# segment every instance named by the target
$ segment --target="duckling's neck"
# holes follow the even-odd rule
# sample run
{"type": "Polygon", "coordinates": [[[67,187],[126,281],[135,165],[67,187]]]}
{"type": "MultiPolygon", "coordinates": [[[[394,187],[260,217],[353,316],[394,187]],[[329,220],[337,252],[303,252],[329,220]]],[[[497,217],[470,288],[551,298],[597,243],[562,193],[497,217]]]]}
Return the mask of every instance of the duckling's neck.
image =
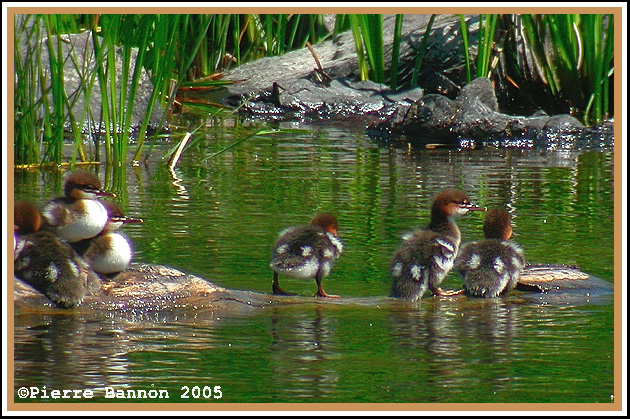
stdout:
{"type": "Polygon", "coordinates": [[[432,216],[428,229],[432,231],[450,236],[458,240],[462,239],[461,238],[461,233],[459,228],[455,222],[455,217],[436,212],[432,216]]]}

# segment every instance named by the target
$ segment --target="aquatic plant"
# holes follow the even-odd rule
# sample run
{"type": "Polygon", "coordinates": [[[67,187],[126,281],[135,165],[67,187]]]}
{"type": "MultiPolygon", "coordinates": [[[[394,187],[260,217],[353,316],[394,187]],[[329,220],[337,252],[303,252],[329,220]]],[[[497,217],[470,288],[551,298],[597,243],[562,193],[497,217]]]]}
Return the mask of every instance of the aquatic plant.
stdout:
{"type": "MultiPolygon", "coordinates": [[[[225,83],[219,78],[225,69],[264,56],[277,55],[318,42],[349,28],[354,35],[360,78],[389,84],[392,89],[416,85],[436,15],[431,15],[412,66],[400,63],[402,43],[401,34],[404,15],[396,15],[390,62],[386,58],[383,35],[383,16],[378,14],[341,14],[336,16],[334,29],[326,28],[324,15],[277,14],[159,15],[112,14],[102,15],[16,15],[14,33],[15,163],[20,164],[61,164],[68,160],[63,151],[64,142],[70,139],[74,147],[69,159],[70,164],[100,159],[101,141],[105,147],[104,162],[117,166],[124,165],[128,147],[136,141],[134,160],[141,160],[150,123],[160,128],[176,104],[176,93],[183,86],[187,89],[210,89],[225,83]],[[132,138],[132,113],[139,102],[146,103],[140,126],[133,125],[138,137],[132,138]],[[67,92],[65,80],[71,70],[81,82],[75,91],[67,92]],[[85,34],[87,42],[68,43],[63,34],[85,34]],[[93,96],[98,96],[100,114],[96,114],[90,103],[93,96]],[[150,78],[152,88],[140,83],[144,73],[150,78]],[[151,89],[147,101],[136,100],[147,89],[151,89]]],[[[543,15],[489,15],[480,15],[476,49],[471,46],[468,23],[461,17],[461,30],[468,80],[474,76],[493,77],[498,89],[515,91],[525,96],[531,91],[546,94],[580,114],[586,123],[600,122],[609,116],[612,102],[611,79],[614,73],[614,15],[591,14],[543,15]],[[476,51],[474,63],[468,54],[476,51]]],[[[532,103],[547,103],[552,101],[532,99],[532,103]]]]}
{"type": "Polygon", "coordinates": [[[531,54],[534,66],[540,71],[536,73],[548,87],[552,94],[564,98],[571,107],[581,112],[586,123],[599,122],[608,117],[611,98],[609,94],[610,80],[614,73],[614,16],[598,14],[560,14],[538,15],[525,14],[521,16],[515,16],[513,21],[518,24],[523,35],[523,45],[531,54]]]}
{"type": "MultiPolygon", "coordinates": [[[[532,102],[554,102],[563,112],[570,112],[582,117],[586,124],[599,123],[608,118],[612,99],[610,95],[611,78],[614,73],[614,15],[590,14],[525,14],[519,15],[480,15],[476,62],[476,77],[494,77],[500,86],[511,85],[528,97],[532,95],[525,91],[532,91],[537,93],[532,102]],[[544,100],[546,94],[550,99],[544,100]],[[500,58],[501,66],[497,65],[500,58]]],[[[464,55],[468,79],[472,78],[471,63],[468,55],[470,48],[467,36],[467,24],[460,15],[464,55]]]]}
{"type": "MultiPolygon", "coordinates": [[[[567,112],[580,116],[586,124],[598,123],[608,118],[613,98],[610,94],[611,78],[614,73],[614,15],[588,14],[519,15],[481,14],[478,19],[466,19],[464,15],[460,15],[460,27],[464,65],[467,82],[476,77],[488,77],[496,80],[498,89],[524,90],[522,94],[529,95],[528,91],[535,92],[537,97],[531,103],[555,103],[556,107],[548,110],[567,112]],[[478,21],[476,45],[472,43],[468,36],[478,21]],[[542,99],[546,91],[550,99],[542,99]]],[[[384,83],[388,78],[390,86],[395,89],[400,86],[399,62],[401,44],[400,37],[403,15],[396,15],[391,63],[388,68],[384,57],[382,15],[357,14],[348,16],[356,48],[360,79],[384,83]]],[[[433,14],[426,27],[422,42],[416,53],[416,58],[410,85],[416,86],[435,16],[433,14]]]]}
{"type": "Polygon", "coordinates": [[[65,138],[70,135],[76,144],[70,161],[94,159],[99,160],[99,142],[101,137],[105,147],[105,161],[116,166],[124,165],[127,148],[131,143],[132,117],[140,89],[147,89],[146,84],[141,85],[143,70],[149,75],[153,87],[140,125],[137,129],[135,160],[141,159],[151,116],[156,112],[162,111],[159,126],[163,124],[174,103],[177,90],[186,81],[188,88],[211,88],[225,83],[212,76],[226,67],[264,56],[282,54],[292,49],[304,47],[309,41],[314,43],[330,35],[324,24],[323,15],[250,14],[246,15],[194,15],[168,14],[162,15],[108,14],[104,15],[17,15],[15,21],[15,148],[16,164],[62,163],[64,159],[62,151],[65,138]],[[58,35],[85,31],[91,35],[89,44],[81,45],[83,55],[73,49],[80,47],[78,43],[72,44],[70,53],[64,50],[66,40],[58,35]],[[66,94],[66,62],[72,62],[81,86],[74,92],[66,94]],[[101,115],[94,115],[89,103],[91,95],[98,95],[101,104],[101,115]],[[88,157],[85,151],[85,134],[95,140],[92,155],[88,157]],[[86,66],[88,61],[79,57],[91,55],[93,67],[86,66]],[[88,127],[88,133],[82,133],[83,125],[88,127]],[[82,125],[76,121],[90,121],[82,125]],[[40,157],[42,145],[45,153],[40,157]],[[201,77],[201,82],[191,83],[201,77]]]}
{"type": "MultiPolygon", "coordinates": [[[[75,20],[56,15],[20,15],[15,18],[14,59],[14,97],[15,125],[14,132],[15,160],[16,164],[54,162],[61,163],[65,124],[68,116],[71,124],[76,126],[76,119],[72,113],[67,111],[71,106],[70,102],[76,100],[73,96],[66,95],[64,83],[63,38],[50,36],[55,31],[78,30],[75,20]]],[[[84,147],[79,137],[75,135],[75,152],[72,160],[78,154],[85,160],[84,147]]]]}
{"type": "Polygon", "coordinates": [[[385,83],[388,78],[389,84],[392,89],[398,88],[399,69],[399,61],[401,41],[401,34],[404,15],[397,14],[394,26],[393,40],[392,45],[392,54],[389,66],[387,68],[385,58],[383,24],[383,15],[379,14],[353,14],[346,15],[349,21],[349,26],[352,32],[356,50],[359,69],[359,76],[361,80],[370,80],[380,83],[385,83]]]}

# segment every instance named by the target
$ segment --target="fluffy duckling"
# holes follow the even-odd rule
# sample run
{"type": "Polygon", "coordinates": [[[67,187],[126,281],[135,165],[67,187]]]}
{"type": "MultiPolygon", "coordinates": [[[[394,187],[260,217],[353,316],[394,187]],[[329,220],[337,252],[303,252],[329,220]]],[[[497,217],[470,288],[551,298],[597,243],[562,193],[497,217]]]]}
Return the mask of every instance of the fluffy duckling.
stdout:
{"type": "Polygon", "coordinates": [[[87,265],[66,242],[47,231],[40,230],[42,223],[41,216],[35,205],[25,202],[17,202],[14,206],[14,225],[17,233],[14,257],[14,275],[19,278],[47,296],[50,300],[62,307],[71,308],[80,305],[83,301],[85,295],[100,288],[100,281],[87,265]]]}
{"type": "Polygon", "coordinates": [[[143,223],[142,219],[138,218],[126,217],[121,208],[118,204],[108,201],[101,202],[106,208],[108,215],[108,221],[101,233],[92,238],[73,243],[73,247],[83,258],[95,272],[105,275],[110,275],[118,273],[126,269],[133,257],[133,250],[130,242],[126,236],[117,230],[125,224],[132,223],[143,223]]]}
{"type": "Polygon", "coordinates": [[[94,237],[102,231],[108,221],[107,210],[97,198],[105,196],[116,197],[113,193],[102,190],[99,179],[95,175],[83,170],[79,170],[68,175],[64,185],[64,196],[52,200],[42,207],[42,213],[45,229],[51,230],[60,237],[71,243],[94,237]]]}
{"type": "Polygon", "coordinates": [[[455,263],[455,268],[463,278],[465,292],[469,295],[490,298],[498,296],[516,288],[521,273],[526,263],[522,248],[509,240],[512,236],[512,229],[510,215],[506,209],[494,208],[486,214],[483,230],[485,239],[464,245],[455,263]]]}
{"type": "Polygon", "coordinates": [[[315,278],[318,289],[315,297],[330,297],[335,298],[339,296],[326,294],[322,285],[322,281],[330,272],[335,261],[343,251],[343,245],[338,236],[338,223],[335,217],[330,214],[325,213],[315,216],[310,225],[306,225],[288,228],[282,231],[273,249],[270,267],[274,272],[273,287],[273,293],[281,295],[296,295],[288,293],[281,289],[278,283],[279,274],[301,279],[315,278]]]}
{"type": "Polygon", "coordinates": [[[486,211],[482,208],[470,203],[468,196],[461,189],[446,189],[438,194],[435,198],[432,205],[430,222],[427,229],[415,231],[402,235],[403,242],[401,247],[392,259],[390,272],[392,278],[391,297],[412,301],[419,300],[429,290],[435,295],[453,295],[458,292],[444,292],[439,286],[452,267],[461,241],[461,231],[455,222],[455,218],[465,215],[472,211],[486,211]]]}

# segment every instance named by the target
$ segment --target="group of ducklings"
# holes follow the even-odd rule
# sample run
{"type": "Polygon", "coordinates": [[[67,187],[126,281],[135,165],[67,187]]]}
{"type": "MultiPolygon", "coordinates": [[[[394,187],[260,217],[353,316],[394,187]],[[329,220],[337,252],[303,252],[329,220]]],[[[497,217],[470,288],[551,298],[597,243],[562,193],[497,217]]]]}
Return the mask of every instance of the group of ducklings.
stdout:
{"type": "MultiPolygon", "coordinates": [[[[429,291],[434,295],[448,296],[463,293],[480,297],[496,297],[515,288],[521,273],[526,264],[522,249],[510,240],[512,233],[510,216],[506,209],[497,208],[490,210],[471,204],[466,194],[458,189],[446,189],[437,195],[432,203],[430,223],[426,229],[412,231],[402,236],[402,244],[392,259],[390,270],[392,281],[390,297],[412,301],[419,300],[429,291]],[[461,231],[455,222],[456,218],[467,214],[472,211],[486,211],[484,230],[485,239],[467,244],[460,248],[461,231]],[[459,291],[443,291],[440,287],[441,282],[453,268],[463,277],[464,290],[459,291]]],[[[315,278],[318,288],[316,297],[338,297],[324,293],[321,281],[330,271],[334,262],[343,250],[343,246],[337,235],[338,223],[334,216],[327,214],[320,214],[308,225],[290,228],[282,232],[274,248],[270,267],[274,271],[273,290],[275,294],[288,295],[278,285],[278,274],[301,279],[315,278]]]]}
{"type": "MultiPolygon", "coordinates": [[[[31,203],[18,201],[15,205],[15,224],[14,261],[15,275],[46,295],[50,300],[63,307],[73,307],[82,303],[84,296],[100,289],[101,279],[126,269],[132,258],[132,249],[126,237],[117,231],[125,223],[143,222],[138,218],[126,217],[118,204],[97,198],[116,196],[102,189],[97,176],[80,169],[67,177],[64,187],[64,196],[52,200],[43,206],[41,212],[31,203]]],[[[461,232],[454,219],[474,211],[487,211],[471,203],[468,197],[461,189],[446,189],[436,196],[432,205],[430,222],[426,229],[412,231],[402,236],[402,244],[392,259],[390,270],[392,281],[390,297],[413,301],[421,299],[429,290],[433,295],[455,295],[463,292],[469,295],[483,297],[495,297],[515,288],[526,262],[521,248],[510,241],[512,230],[509,213],[505,209],[496,208],[486,212],[484,228],[485,239],[467,244],[460,248],[461,232]],[[459,291],[445,291],[440,288],[441,282],[453,268],[463,277],[464,290],[459,291]]],[[[310,224],[285,229],[281,232],[272,252],[270,267],[274,273],[272,291],[278,295],[294,295],[283,290],[279,284],[279,275],[302,279],[315,279],[317,284],[316,297],[338,298],[325,292],[322,283],[343,251],[343,244],[338,236],[338,222],[333,215],[325,213],[316,216],[310,224]]]]}
{"type": "Polygon", "coordinates": [[[99,179],[88,171],[80,170],[69,174],[64,185],[64,196],[49,201],[39,210],[35,204],[23,201],[14,203],[14,275],[44,294],[57,305],[68,308],[80,305],[84,297],[100,289],[102,279],[126,269],[132,258],[132,248],[127,238],[117,230],[127,223],[141,223],[142,219],[125,216],[120,206],[114,202],[98,199],[104,197],[114,198],[115,194],[102,190],[99,179]]]}

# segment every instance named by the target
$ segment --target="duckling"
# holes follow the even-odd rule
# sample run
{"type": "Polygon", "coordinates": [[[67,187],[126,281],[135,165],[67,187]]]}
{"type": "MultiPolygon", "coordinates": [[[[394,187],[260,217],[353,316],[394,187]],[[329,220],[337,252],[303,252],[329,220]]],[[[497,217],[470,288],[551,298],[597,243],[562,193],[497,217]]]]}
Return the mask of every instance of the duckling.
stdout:
{"type": "Polygon", "coordinates": [[[117,230],[125,224],[132,223],[142,223],[143,219],[129,217],[125,216],[121,208],[118,204],[108,201],[101,202],[105,207],[108,214],[108,221],[102,232],[95,237],[77,242],[71,245],[77,252],[89,265],[94,271],[100,274],[107,275],[117,274],[127,268],[133,256],[133,252],[132,247],[127,237],[117,230]]]}
{"type": "Polygon", "coordinates": [[[94,237],[102,231],[108,220],[107,211],[97,197],[116,197],[113,193],[102,190],[99,179],[95,175],[83,170],[79,170],[68,175],[64,185],[64,196],[50,200],[42,209],[44,228],[53,232],[70,243],[94,237]]]}
{"type": "Polygon", "coordinates": [[[40,230],[42,223],[41,216],[37,208],[34,204],[26,202],[15,202],[14,207],[14,223],[16,235],[14,261],[14,275],[42,293],[59,306],[66,308],[76,307],[82,303],[85,295],[100,289],[100,281],[87,265],[66,242],[48,231],[40,230]]]}
{"type": "Polygon", "coordinates": [[[465,215],[472,211],[486,211],[486,209],[470,203],[469,198],[462,190],[451,188],[440,192],[435,198],[432,205],[430,222],[427,229],[414,231],[407,233],[402,237],[403,243],[393,258],[390,269],[392,284],[390,296],[399,299],[414,301],[419,300],[429,290],[435,295],[449,296],[459,292],[443,291],[439,286],[452,267],[461,241],[461,231],[455,222],[455,218],[465,215]]]}
{"type": "Polygon", "coordinates": [[[509,241],[513,232],[509,212],[501,208],[492,208],[486,215],[483,229],[485,240],[469,243],[463,246],[455,262],[455,268],[462,277],[466,294],[473,296],[493,298],[506,293],[516,287],[521,273],[526,263],[522,248],[515,243],[509,241]]]}
{"type": "Polygon", "coordinates": [[[343,250],[343,245],[338,236],[338,222],[332,214],[323,213],[318,215],[312,220],[311,224],[288,228],[282,231],[273,249],[270,267],[274,271],[273,288],[273,293],[281,295],[296,295],[288,293],[281,289],[278,283],[279,274],[301,279],[315,278],[318,289],[315,297],[321,297],[338,298],[338,296],[326,294],[322,285],[322,281],[330,272],[334,263],[343,250]]]}

